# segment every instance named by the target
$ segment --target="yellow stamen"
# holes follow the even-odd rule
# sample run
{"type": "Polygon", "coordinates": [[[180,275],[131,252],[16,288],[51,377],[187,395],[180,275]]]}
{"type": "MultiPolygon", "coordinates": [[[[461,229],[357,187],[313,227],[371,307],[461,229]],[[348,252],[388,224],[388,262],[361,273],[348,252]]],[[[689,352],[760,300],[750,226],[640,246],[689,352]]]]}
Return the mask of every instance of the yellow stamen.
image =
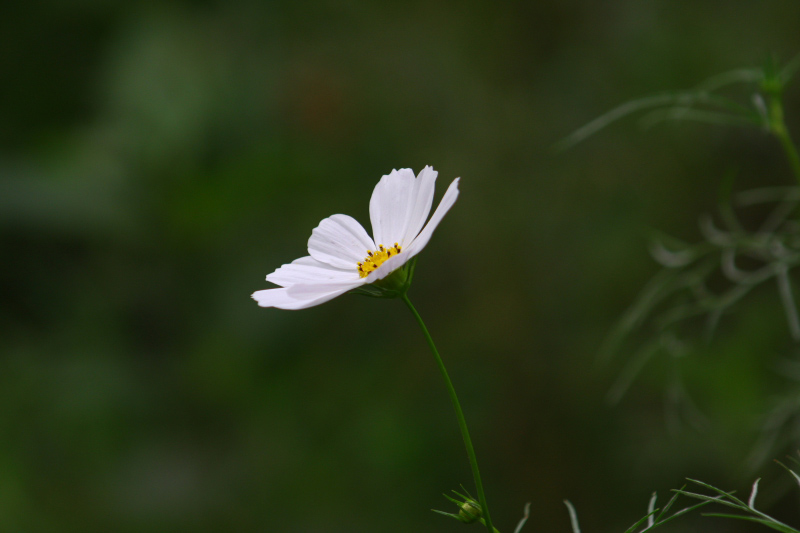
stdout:
{"type": "Polygon", "coordinates": [[[400,253],[402,248],[398,243],[394,243],[394,246],[387,249],[383,244],[380,244],[377,251],[367,250],[367,255],[363,262],[358,262],[357,265],[360,278],[364,278],[374,271],[389,258],[400,253]]]}

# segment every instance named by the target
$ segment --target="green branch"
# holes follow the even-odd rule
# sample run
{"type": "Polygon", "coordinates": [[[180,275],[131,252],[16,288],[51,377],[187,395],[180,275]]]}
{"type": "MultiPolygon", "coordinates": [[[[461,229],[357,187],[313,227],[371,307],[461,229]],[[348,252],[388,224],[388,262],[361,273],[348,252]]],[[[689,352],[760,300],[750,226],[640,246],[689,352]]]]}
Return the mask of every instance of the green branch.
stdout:
{"type": "Polygon", "coordinates": [[[471,467],[481,509],[482,517],[489,533],[495,533],[490,517],[475,453],[469,433],[464,415],[451,380],[430,334],[421,317],[405,293],[400,297],[409,308],[421,328],[423,333],[434,356],[449,394],[458,422],[464,442],[471,467]]]}

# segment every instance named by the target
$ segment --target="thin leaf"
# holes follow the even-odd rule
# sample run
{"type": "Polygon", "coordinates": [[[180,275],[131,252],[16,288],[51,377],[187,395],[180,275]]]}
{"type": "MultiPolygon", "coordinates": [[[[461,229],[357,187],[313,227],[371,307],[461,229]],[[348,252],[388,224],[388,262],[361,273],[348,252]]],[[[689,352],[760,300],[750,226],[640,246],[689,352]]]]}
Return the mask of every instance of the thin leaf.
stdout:
{"type": "MultiPolygon", "coordinates": [[[[796,465],[800,466],[800,460],[790,456],[787,456],[789,460],[796,464],[796,465]]],[[[800,450],[797,451],[798,455],[799,457],[800,455],[800,450]]]]}
{"type": "MultiPolygon", "coordinates": [[[[666,514],[677,499],[679,494],[673,494],[673,495],[664,507],[656,518],[656,522],[659,522],[661,520],[662,516],[666,514]]],[[[684,489],[686,487],[685,485],[680,489],[684,489]]]]}
{"type": "Polygon", "coordinates": [[[610,124],[639,111],[669,105],[687,106],[697,103],[717,103],[718,98],[703,92],[664,93],[632,100],[620,105],[590,122],[572,133],[554,146],[558,152],[568,149],[589,137],[610,124]]]}
{"type": "Polygon", "coordinates": [[[573,506],[569,500],[564,500],[565,505],[567,506],[573,533],[581,533],[579,526],[576,512],[573,506]]]}
{"type": "Polygon", "coordinates": [[[787,218],[797,207],[797,199],[783,198],[777,202],[775,207],[759,228],[757,233],[766,237],[776,232],[783,224],[787,218]]]}
{"type": "Polygon", "coordinates": [[[609,359],[622,343],[625,337],[645,320],[655,306],[675,292],[676,281],[682,273],[676,269],[664,268],[650,280],[640,292],[633,304],[625,311],[614,327],[612,331],[605,340],[599,352],[598,358],[599,362],[605,362],[609,359]]]}
{"type": "Polygon", "coordinates": [[[462,521],[461,520],[458,515],[434,509],[430,510],[434,512],[441,515],[453,518],[457,520],[462,521]]]}
{"type": "Polygon", "coordinates": [[[675,102],[675,95],[671,94],[663,94],[638,99],[626,102],[588,123],[572,133],[555,145],[556,150],[562,151],[572,147],[612,123],[631,114],[641,110],[666,105],[675,102]]]}
{"type": "Polygon", "coordinates": [[[687,478],[690,481],[708,489],[718,493],[722,496],[730,498],[733,501],[743,506],[745,505],[743,501],[740,500],[733,495],[736,491],[726,492],[711,485],[695,479],[687,478]]]}
{"type": "Polygon", "coordinates": [[[758,486],[760,481],[759,477],[753,484],[748,502],[748,507],[753,510],[755,510],[754,506],[755,500],[757,496],[758,490],[758,486]]]}
{"type": "Polygon", "coordinates": [[[453,493],[460,497],[465,501],[474,500],[466,489],[463,488],[463,485],[462,488],[467,494],[467,496],[464,495],[454,490],[452,490],[453,493]]]}
{"type": "Polygon", "coordinates": [[[617,404],[622,398],[630,387],[633,382],[649,360],[661,349],[660,343],[660,339],[656,338],[647,343],[638,350],[627,362],[620,372],[614,383],[606,395],[606,400],[612,405],[617,404]]]}
{"type": "Polygon", "coordinates": [[[683,491],[679,491],[679,494],[689,497],[702,500],[709,503],[717,503],[731,507],[738,510],[747,510],[746,506],[733,503],[725,500],[719,497],[708,496],[702,494],[694,493],[683,491]]]}
{"type": "Polygon", "coordinates": [[[706,91],[710,92],[735,83],[747,83],[760,82],[763,78],[763,73],[760,69],[752,68],[741,68],[722,73],[708,78],[703,82],[694,88],[699,91],[706,91]]]}
{"type": "Polygon", "coordinates": [[[696,259],[696,254],[692,250],[688,248],[676,251],[668,248],[660,241],[652,241],[649,247],[650,255],[661,265],[670,268],[680,268],[688,265],[696,259]]]}
{"type": "Polygon", "coordinates": [[[736,126],[762,126],[762,121],[759,115],[754,113],[750,113],[738,115],[677,107],[673,107],[662,110],[656,110],[649,113],[642,118],[642,126],[646,128],[650,128],[662,122],[671,121],[691,121],[717,125],[736,126]]]}
{"type": "Polygon", "coordinates": [[[631,526],[624,532],[627,533],[632,533],[640,526],[647,521],[649,521],[650,517],[656,512],[659,510],[657,509],[650,513],[649,513],[643,517],[631,526]]]}
{"type": "Polygon", "coordinates": [[[690,318],[707,313],[710,308],[715,309],[721,306],[718,299],[709,297],[698,301],[693,301],[680,305],[676,305],[666,310],[653,319],[658,329],[663,330],[669,329],[670,326],[677,323],[690,318]]]}
{"type": "Polygon", "coordinates": [[[721,514],[715,513],[709,513],[702,516],[715,517],[730,518],[755,522],[766,526],[772,529],[786,533],[800,533],[798,530],[787,525],[779,522],[766,519],[742,515],[721,514]]]}
{"type": "Polygon", "coordinates": [[[464,502],[462,501],[457,500],[446,494],[443,494],[443,496],[451,502],[455,504],[460,507],[464,502]]]}
{"type": "Polygon", "coordinates": [[[728,247],[735,244],[735,240],[730,232],[717,228],[711,215],[706,213],[699,216],[698,225],[700,230],[704,238],[710,243],[718,247],[723,248],[728,247]]]}
{"type": "Polygon", "coordinates": [[[776,277],[779,295],[782,302],[790,333],[794,341],[800,341],[800,320],[790,283],[788,275],[788,268],[786,264],[781,262],[776,266],[776,277]]]}
{"type": "MultiPolygon", "coordinates": [[[[778,461],[776,461],[778,464],[786,470],[794,477],[798,484],[799,487],[800,485],[800,475],[799,475],[791,469],[786,466],[782,463],[778,461]]],[[[789,458],[795,461],[794,458],[789,458]]]]}
{"type": "Polygon", "coordinates": [[[800,68],[800,54],[796,54],[793,59],[789,61],[779,74],[779,77],[785,88],[785,86],[792,77],[800,68]]]}
{"type": "Polygon", "coordinates": [[[657,493],[654,491],[648,503],[648,528],[653,527],[654,523],[654,513],[655,505],[657,497],[657,493]]]}
{"type": "MultiPolygon", "coordinates": [[[[625,312],[605,341],[599,353],[598,360],[603,363],[608,360],[624,341],[634,328],[644,323],[658,304],[679,292],[688,289],[696,293],[700,289],[701,294],[704,280],[717,266],[718,260],[710,257],[687,269],[665,268],[652,278],[629,309],[625,312]]],[[[658,329],[666,329],[670,324],[705,313],[720,306],[717,300],[703,299],[685,305],[668,309],[655,319],[655,324],[658,329]]],[[[650,343],[641,347],[626,367],[609,393],[608,400],[615,403],[621,398],[648,358],[653,355],[654,345],[650,343]]],[[[694,247],[694,252],[698,256],[712,252],[715,248],[707,244],[694,247]]]]}
{"type": "Polygon", "coordinates": [[[694,510],[698,508],[712,503],[714,500],[712,497],[712,501],[703,501],[692,506],[685,508],[662,520],[657,521],[654,527],[661,525],[694,510]]]}
{"type": "Polygon", "coordinates": [[[729,173],[725,180],[728,183],[724,186],[728,189],[724,194],[727,196],[718,203],[718,208],[722,220],[732,233],[744,233],[744,229],[737,217],[730,201],[731,190],[734,178],[734,173],[729,173]]]}
{"type": "Polygon", "coordinates": [[[736,204],[740,206],[748,206],[766,203],[786,201],[793,202],[800,201],[800,188],[795,186],[791,187],[779,187],[766,187],[748,190],[737,193],[735,197],[736,204]]]}
{"type": "Polygon", "coordinates": [[[519,533],[527,521],[529,517],[530,507],[531,503],[527,502],[524,507],[523,514],[523,518],[519,522],[515,528],[514,533],[519,533]]]}

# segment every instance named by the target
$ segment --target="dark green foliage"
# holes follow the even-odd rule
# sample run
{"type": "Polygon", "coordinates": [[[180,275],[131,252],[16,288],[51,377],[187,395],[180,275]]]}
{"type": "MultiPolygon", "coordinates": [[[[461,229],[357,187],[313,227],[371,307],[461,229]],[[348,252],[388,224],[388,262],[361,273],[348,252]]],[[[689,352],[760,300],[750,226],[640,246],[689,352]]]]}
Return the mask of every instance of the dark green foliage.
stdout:
{"type": "MultiPolygon", "coordinates": [[[[700,126],[640,130],[620,124],[557,158],[549,148],[580,124],[633,97],[689,87],[712,73],[760,63],[771,51],[784,61],[800,50],[800,3],[774,1],[737,3],[735,8],[715,2],[323,2],[257,1],[144,3],[42,0],[10,3],[0,18],[2,92],[0,113],[0,531],[45,532],[442,532],[465,526],[430,515],[443,489],[470,478],[459,435],[429,353],[399,301],[348,297],[300,313],[261,309],[248,297],[274,268],[303,254],[310,231],[323,218],[339,211],[368,222],[367,201],[378,178],[395,167],[435,166],[443,184],[461,175],[461,197],[419,259],[410,293],[430,327],[459,391],[485,475],[493,522],[502,533],[513,531],[523,502],[532,501],[528,530],[567,528],[560,501],[567,496],[603,530],[623,531],[644,493],[676,486],[688,475],[728,487],[742,474],[742,458],[752,448],[756,418],[751,399],[768,399],[774,380],[760,365],[765,353],[777,352],[787,324],[773,292],[749,301],[736,332],[691,370],[692,381],[715,393],[696,399],[717,423],[701,433],[667,430],[663,415],[664,367],[638,382],[616,409],[602,402],[618,371],[592,364],[605,334],[656,269],[644,252],[646,226],[694,242],[697,214],[712,211],[721,175],[737,166],[737,191],[763,185],[762,176],[791,176],[776,146],[757,130],[700,126]]],[[[785,93],[787,130],[800,133],[800,97],[794,84],[785,93]]]]}

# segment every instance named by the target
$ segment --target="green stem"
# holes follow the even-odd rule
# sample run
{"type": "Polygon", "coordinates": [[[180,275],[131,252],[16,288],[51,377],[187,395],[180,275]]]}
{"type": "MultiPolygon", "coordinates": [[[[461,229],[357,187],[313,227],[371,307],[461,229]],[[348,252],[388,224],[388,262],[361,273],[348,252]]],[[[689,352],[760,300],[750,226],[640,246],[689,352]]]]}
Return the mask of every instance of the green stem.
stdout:
{"type": "Polygon", "coordinates": [[[781,132],[775,132],[784,149],[789,159],[796,178],[800,185],[800,157],[785,127],[781,132]]]}
{"type": "Polygon", "coordinates": [[[772,95],[770,102],[770,128],[781,144],[788,158],[793,171],[798,182],[800,185],[800,157],[785,125],[782,102],[780,93],[772,95]]]}
{"type": "Polygon", "coordinates": [[[440,355],[426,326],[406,294],[400,296],[412,313],[420,326],[434,356],[450,396],[451,401],[457,417],[471,467],[482,512],[482,517],[489,533],[495,533],[490,517],[479,470],[476,456],[468,430],[465,418],[454,388],[440,355]]]}

